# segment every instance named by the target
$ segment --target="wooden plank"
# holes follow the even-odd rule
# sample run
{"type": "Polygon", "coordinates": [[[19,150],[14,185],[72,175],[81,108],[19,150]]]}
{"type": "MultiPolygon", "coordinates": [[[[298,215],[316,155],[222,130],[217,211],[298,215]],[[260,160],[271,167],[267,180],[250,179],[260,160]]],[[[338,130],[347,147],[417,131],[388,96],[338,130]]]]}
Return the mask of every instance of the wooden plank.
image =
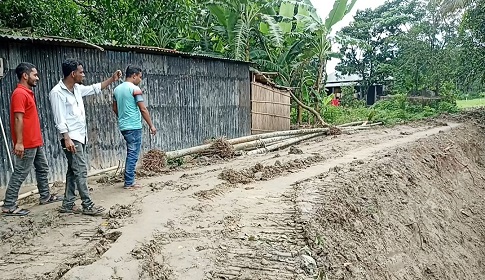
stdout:
{"type": "Polygon", "coordinates": [[[291,95],[281,90],[274,88],[271,87],[263,84],[261,84],[257,82],[253,82],[250,84],[254,85],[259,86],[257,87],[263,88],[269,91],[278,93],[279,94],[289,97],[291,97],[291,95]]]}
{"type": "Polygon", "coordinates": [[[253,131],[268,132],[274,132],[274,130],[270,130],[260,129],[250,129],[253,131]]]}
{"type": "Polygon", "coordinates": [[[272,116],[281,118],[290,119],[292,118],[290,117],[279,115],[273,114],[261,112],[253,112],[253,111],[250,113],[260,115],[272,116]]]}
{"type": "Polygon", "coordinates": [[[266,103],[275,104],[287,106],[291,106],[292,105],[287,103],[281,102],[267,101],[267,100],[265,101],[251,100],[251,102],[258,103],[266,103]]]}

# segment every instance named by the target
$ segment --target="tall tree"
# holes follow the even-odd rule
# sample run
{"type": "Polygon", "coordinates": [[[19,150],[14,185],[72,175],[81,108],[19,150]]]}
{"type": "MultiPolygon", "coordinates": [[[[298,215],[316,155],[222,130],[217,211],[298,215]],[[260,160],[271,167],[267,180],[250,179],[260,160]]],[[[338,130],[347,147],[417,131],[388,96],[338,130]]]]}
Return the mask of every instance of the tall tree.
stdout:
{"type": "Polygon", "coordinates": [[[441,7],[441,12],[445,14],[456,12],[457,10],[465,8],[466,6],[470,4],[473,0],[432,0],[433,3],[441,7]]]}
{"type": "Polygon", "coordinates": [[[339,33],[339,38],[342,45],[341,51],[342,61],[336,68],[344,74],[357,74],[362,76],[364,92],[366,87],[374,83],[384,83],[387,77],[394,77],[394,90],[406,93],[431,90],[439,94],[444,88],[456,87],[457,81],[457,73],[459,62],[458,53],[459,49],[458,30],[459,18],[453,15],[443,16],[440,12],[440,6],[434,1],[423,2],[425,1],[405,0],[407,1],[389,1],[374,10],[368,9],[357,13],[353,22],[339,33]]]}
{"type": "Polygon", "coordinates": [[[391,75],[389,66],[391,61],[396,57],[398,49],[395,40],[396,37],[404,33],[406,28],[414,22],[418,20],[422,15],[416,13],[416,7],[419,1],[409,0],[393,0],[389,1],[375,9],[366,9],[358,12],[349,26],[345,27],[337,34],[339,42],[342,46],[340,50],[341,57],[341,61],[335,69],[345,75],[350,74],[357,74],[361,77],[363,81],[361,85],[364,89],[370,85],[377,82],[382,82],[391,75]]]}
{"type": "Polygon", "coordinates": [[[460,68],[460,76],[464,82],[465,80],[467,85],[476,85],[479,81],[479,87],[485,83],[485,66],[482,61],[485,61],[485,1],[478,1],[472,2],[470,4],[465,11],[460,30],[461,51],[460,53],[462,64],[460,68]]]}
{"type": "Polygon", "coordinates": [[[459,22],[458,18],[450,15],[445,18],[439,12],[440,7],[435,4],[432,0],[425,5],[420,5],[416,7],[416,12],[422,16],[407,31],[396,38],[396,43],[398,47],[397,56],[393,63],[393,74],[396,79],[396,88],[402,92],[416,92],[424,89],[433,91],[439,94],[442,90],[456,84],[456,71],[459,63],[458,56],[458,26],[459,22]]]}

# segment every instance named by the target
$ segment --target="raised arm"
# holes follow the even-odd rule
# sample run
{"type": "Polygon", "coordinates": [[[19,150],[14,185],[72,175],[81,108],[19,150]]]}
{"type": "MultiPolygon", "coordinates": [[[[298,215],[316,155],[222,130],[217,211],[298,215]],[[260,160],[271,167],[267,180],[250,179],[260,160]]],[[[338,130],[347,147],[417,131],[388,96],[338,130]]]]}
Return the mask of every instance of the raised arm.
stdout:
{"type": "Polygon", "coordinates": [[[119,80],[120,79],[122,74],[121,70],[116,70],[111,77],[107,79],[102,82],[87,86],[82,85],[78,85],[78,88],[80,92],[82,97],[95,94],[100,94],[102,91],[104,89],[114,82],[119,80]]]}
{"type": "Polygon", "coordinates": [[[121,78],[122,74],[121,70],[118,70],[114,72],[112,76],[101,83],[101,89],[105,89],[107,87],[112,83],[117,81],[121,78]]]}

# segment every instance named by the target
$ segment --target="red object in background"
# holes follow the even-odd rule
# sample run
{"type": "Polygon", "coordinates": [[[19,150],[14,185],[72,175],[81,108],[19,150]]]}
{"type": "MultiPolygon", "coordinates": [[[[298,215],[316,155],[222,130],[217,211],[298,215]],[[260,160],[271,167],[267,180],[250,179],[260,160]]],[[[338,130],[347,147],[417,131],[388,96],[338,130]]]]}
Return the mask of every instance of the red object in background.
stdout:
{"type": "Polygon", "coordinates": [[[331,105],[334,106],[339,106],[340,101],[338,100],[340,99],[335,98],[333,100],[332,98],[331,105]]]}

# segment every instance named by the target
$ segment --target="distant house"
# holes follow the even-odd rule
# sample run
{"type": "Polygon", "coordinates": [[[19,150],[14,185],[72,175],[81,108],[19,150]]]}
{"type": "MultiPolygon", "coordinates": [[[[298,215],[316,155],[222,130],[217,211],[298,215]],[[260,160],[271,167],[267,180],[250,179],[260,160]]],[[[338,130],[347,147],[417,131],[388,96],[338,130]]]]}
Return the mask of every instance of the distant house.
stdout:
{"type": "Polygon", "coordinates": [[[327,78],[327,82],[325,87],[329,94],[335,94],[337,97],[341,97],[342,89],[344,87],[353,86],[356,91],[356,98],[362,99],[366,100],[367,105],[373,105],[377,101],[380,96],[384,95],[385,90],[385,86],[382,84],[374,84],[369,87],[366,92],[362,86],[360,86],[363,80],[361,76],[356,74],[348,75],[343,75],[338,72],[334,72],[329,74],[327,78]]]}

